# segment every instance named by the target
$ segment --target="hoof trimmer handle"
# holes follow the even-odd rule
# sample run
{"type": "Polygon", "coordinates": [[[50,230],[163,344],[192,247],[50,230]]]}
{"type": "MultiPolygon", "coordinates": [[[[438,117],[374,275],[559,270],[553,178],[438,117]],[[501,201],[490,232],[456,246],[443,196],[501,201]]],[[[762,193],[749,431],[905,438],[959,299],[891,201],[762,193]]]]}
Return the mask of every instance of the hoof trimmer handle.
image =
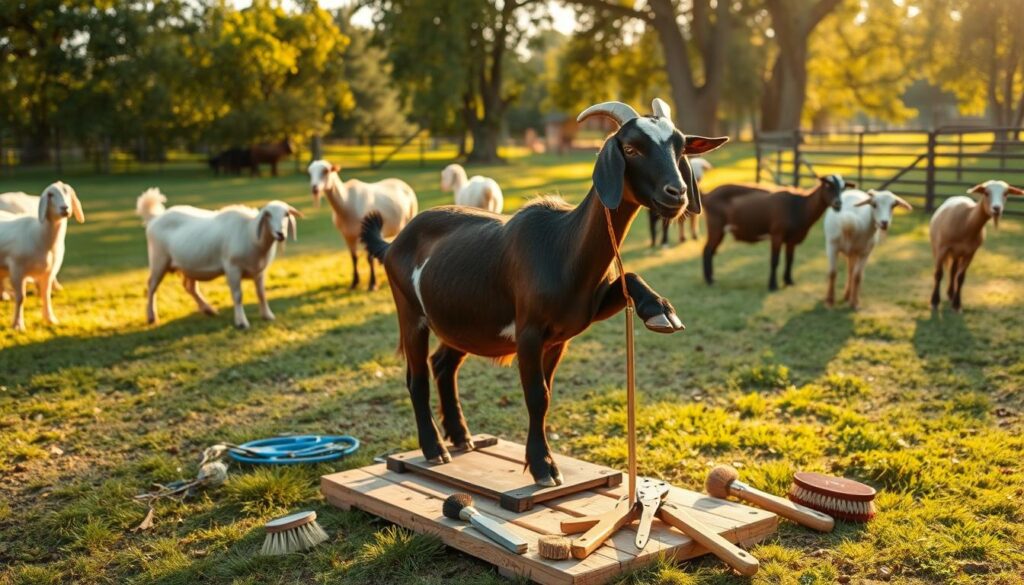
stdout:
{"type": "Polygon", "coordinates": [[[622,527],[636,519],[636,503],[622,497],[616,504],[614,508],[600,515],[562,521],[561,529],[564,534],[585,533],[572,540],[571,550],[573,557],[583,560],[602,545],[608,538],[622,527]]]}
{"type": "Polygon", "coordinates": [[[676,506],[666,503],[659,510],[659,519],[678,529],[706,548],[713,554],[741,574],[747,576],[755,575],[759,568],[759,562],[750,554],[724,538],[713,529],[705,525],[694,517],[676,506]]]}

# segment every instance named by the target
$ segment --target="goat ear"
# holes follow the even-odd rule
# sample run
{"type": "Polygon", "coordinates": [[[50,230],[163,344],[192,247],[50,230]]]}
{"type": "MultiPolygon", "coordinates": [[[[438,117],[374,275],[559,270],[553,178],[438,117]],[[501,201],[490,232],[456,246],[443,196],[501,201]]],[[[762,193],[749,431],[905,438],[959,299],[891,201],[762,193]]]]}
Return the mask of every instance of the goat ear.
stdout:
{"type": "Polygon", "coordinates": [[[297,241],[297,225],[296,216],[290,212],[288,215],[288,223],[290,235],[293,241],[297,241]]]}
{"type": "Polygon", "coordinates": [[[289,216],[303,218],[305,218],[304,214],[295,208],[289,205],[287,209],[288,211],[289,216]]]}
{"type": "Polygon", "coordinates": [[[686,156],[703,154],[717,149],[729,141],[729,137],[721,137],[711,138],[693,135],[689,135],[685,137],[685,145],[682,154],[686,156]]]}
{"type": "Polygon", "coordinates": [[[969,194],[982,194],[986,193],[986,183],[982,183],[977,185],[966,191],[969,194]]]}
{"type": "Polygon", "coordinates": [[[682,156],[678,164],[680,175],[684,177],[688,175],[684,171],[683,165],[688,165],[689,176],[688,187],[693,187],[689,194],[687,207],[686,210],[689,215],[700,215],[702,212],[702,193],[700,189],[699,183],[694,177],[692,163],[688,160],[686,156],[682,156]]]}
{"type": "Polygon", "coordinates": [[[262,240],[265,229],[265,225],[269,214],[265,208],[264,208],[259,211],[257,222],[257,239],[262,240]]]}
{"type": "Polygon", "coordinates": [[[904,209],[909,211],[913,210],[913,206],[899,196],[895,196],[896,205],[904,209]]]}
{"type": "Polygon", "coordinates": [[[75,218],[78,223],[84,223],[85,221],[84,213],[79,199],[75,190],[70,185],[64,184],[66,193],[70,196],[72,212],[75,218]]]}
{"type": "Polygon", "coordinates": [[[47,213],[52,194],[50,188],[47,188],[40,197],[40,202],[38,208],[38,219],[40,223],[45,223],[47,220],[47,213]]]}
{"type": "Polygon", "coordinates": [[[619,148],[617,140],[613,137],[606,140],[599,154],[593,173],[593,183],[602,203],[608,208],[614,210],[620,205],[623,197],[625,166],[625,160],[619,148]]]}
{"type": "Polygon", "coordinates": [[[853,189],[857,188],[857,184],[856,182],[848,181],[844,181],[844,189],[853,189]]]}
{"type": "Polygon", "coordinates": [[[1008,186],[1008,188],[1007,193],[1010,194],[1020,196],[1024,195],[1024,189],[1012,186],[1008,186]]]}
{"type": "Polygon", "coordinates": [[[334,173],[340,172],[340,166],[336,164],[332,164],[330,168],[330,172],[336,172],[334,173]]]}
{"type": "Polygon", "coordinates": [[[871,205],[873,202],[873,197],[869,191],[869,197],[855,204],[855,207],[858,207],[867,205],[871,205]]]}

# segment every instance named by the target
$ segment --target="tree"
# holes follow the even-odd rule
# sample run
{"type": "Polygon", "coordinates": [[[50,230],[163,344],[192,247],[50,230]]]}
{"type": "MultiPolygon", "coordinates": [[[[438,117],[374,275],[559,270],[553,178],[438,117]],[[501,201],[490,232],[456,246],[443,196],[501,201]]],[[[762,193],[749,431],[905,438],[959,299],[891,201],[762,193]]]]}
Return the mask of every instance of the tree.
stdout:
{"type": "Polygon", "coordinates": [[[616,0],[572,0],[574,4],[604,12],[619,19],[635,20],[656,31],[674,104],[673,111],[678,125],[690,132],[705,134],[716,134],[718,113],[726,69],[727,53],[734,20],[734,5],[738,4],[741,10],[743,4],[717,0],[695,0],[685,3],[676,3],[671,0],[650,0],[634,8],[633,3],[616,0]]]}
{"type": "Polygon", "coordinates": [[[932,78],[944,88],[953,92],[965,111],[981,113],[987,109],[991,121],[996,127],[1024,126],[1024,42],[1020,30],[1024,17],[1024,0],[932,0],[924,9],[935,31],[931,36],[936,57],[933,62],[932,78]],[[949,47],[951,40],[955,48],[949,47]]]}
{"type": "Polygon", "coordinates": [[[387,59],[387,52],[381,47],[372,44],[373,30],[355,26],[350,22],[352,13],[351,9],[338,11],[336,21],[339,28],[351,41],[344,55],[344,78],[349,83],[354,106],[346,110],[340,108],[336,113],[332,133],[348,136],[397,136],[406,134],[411,130],[407,117],[407,111],[402,102],[400,93],[394,82],[391,66],[387,59]]]}
{"type": "Polygon", "coordinates": [[[771,18],[772,35],[777,47],[777,54],[765,84],[761,104],[761,129],[767,131],[796,129],[800,127],[807,95],[809,50],[811,35],[824,18],[834,11],[845,0],[764,0],[764,6],[771,18]]]}
{"type": "Polygon", "coordinates": [[[543,19],[544,7],[538,0],[465,0],[458,2],[436,2],[432,0],[376,0],[375,20],[382,39],[387,45],[396,78],[402,85],[403,93],[410,102],[414,116],[433,130],[459,128],[472,133],[473,145],[467,159],[471,162],[491,162],[500,160],[497,150],[504,114],[508,106],[518,98],[514,85],[506,83],[506,69],[510,61],[519,59],[517,52],[537,28],[529,24],[543,19]]]}

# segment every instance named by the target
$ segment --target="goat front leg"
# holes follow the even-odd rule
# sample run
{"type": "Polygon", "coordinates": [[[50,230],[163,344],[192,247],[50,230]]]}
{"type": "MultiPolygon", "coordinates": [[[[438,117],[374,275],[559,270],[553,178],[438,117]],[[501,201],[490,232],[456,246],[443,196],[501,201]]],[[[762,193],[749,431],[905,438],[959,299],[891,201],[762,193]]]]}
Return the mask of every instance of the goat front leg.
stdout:
{"type": "Polygon", "coordinates": [[[441,343],[438,348],[432,356],[430,363],[436,383],[441,404],[442,424],[445,434],[458,451],[467,451],[475,449],[460,403],[457,380],[459,369],[466,359],[466,353],[441,343]]]}
{"type": "Polygon", "coordinates": [[[650,236],[650,247],[655,248],[657,244],[657,227],[658,217],[656,213],[652,209],[648,209],[648,213],[650,236]]]}
{"type": "Polygon", "coordinates": [[[664,248],[668,247],[668,239],[669,229],[672,221],[668,219],[661,219],[662,232],[661,245],[664,248]]]}
{"type": "Polygon", "coordinates": [[[243,302],[242,281],[242,273],[237,267],[230,267],[226,272],[228,282],[234,307],[234,323],[237,328],[242,329],[248,329],[250,324],[245,314],[243,302]]]}
{"type": "Polygon", "coordinates": [[[831,241],[826,241],[826,253],[828,260],[828,282],[825,303],[826,307],[833,307],[835,299],[835,284],[837,273],[837,250],[835,246],[831,241]]]}
{"type": "Polygon", "coordinates": [[[957,279],[959,274],[960,258],[952,257],[950,263],[950,267],[949,272],[950,276],[947,289],[947,297],[950,302],[954,300],[957,287],[957,279]]]}
{"type": "Polygon", "coordinates": [[[49,274],[37,279],[37,286],[39,293],[42,309],[42,314],[45,321],[52,325],[57,325],[59,322],[53,311],[51,294],[54,280],[49,274]]]}
{"type": "Polygon", "coordinates": [[[258,300],[261,316],[265,320],[272,321],[276,318],[274,314],[271,310],[267,301],[265,286],[265,271],[260,273],[255,277],[254,282],[258,300]]]}
{"type": "Polygon", "coordinates": [[[14,299],[14,309],[13,328],[17,331],[25,331],[24,312],[24,301],[27,290],[27,276],[17,269],[10,272],[10,279],[13,287],[14,299]]]}
{"type": "MultiPolygon", "coordinates": [[[[635,303],[637,315],[641,318],[648,329],[660,333],[672,333],[685,329],[673,306],[668,300],[657,293],[640,277],[634,273],[626,273],[627,292],[635,303]]],[[[610,283],[605,291],[594,320],[604,320],[617,313],[624,308],[627,300],[623,297],[621,284],[617,280],[610,283]]]]}
{"type": "Polygon", "coordinates": [[[368,289],[370,291],[376,291],[378,287],[375,269],[375,261],[372,255],[367,252],[367,257],[370,269],[370,279],[368,289]]]}
{"type": "Polygon", "coordinates": [[[795,284],[792,277],[792,269],[796,244],[788,241],[785,248],[785,258],[784,285],[791,286],[795,284]]]}
{"type": "Polygon", "coordinates": [[[355,289],[359,286],[358,257],[358,249],[356,240],[352,240],[347,242],[348,248],[349,248],[352,266],[353,278],[350,289],[355,289]]]}
{"type": "Polygon", "coordinates": [[[528,328],[518,333],[517,352],[520,375],[529,416],[529,423],[526,450],[526,462],[537,485],[548,487],[562,484],[562,477],[552,457],[546,435],[546,416],[550,401],[550,394],[543,367],[544,345],[543,336],[538,329],[528,328]]]}
{"type": "MultiPolygon", "coordinates": [[[[955,278],[957,281],[955,295],[952,301],[952,307],[955,311],[960,312],[962,311],[962,303],[961,301],[962,287],[965,280],[967,270],[973,258],[973,253],[961,258],[958,264],[958,272],[955,278]]],[[[949,278],[954,279],[954,273],[952,271],[949,278]]]]}
{"type": "Polygon", "coordinates": [[[857,259],[853,269],[853,280],[852,291],[850,301],[850,307],[854,310],[858,309],[859,305],[860,291],[867,260],[866,256],[862,255],[857,257],[857,259]]]}
{"type": "Polygon", "coordinates": [[[771,244],[770,275],[768,287],[770,291],[774,291],[778,290],[777,279],[777,269],[778,267],[782,242],[781,238],[773,238],[771,244]]]}

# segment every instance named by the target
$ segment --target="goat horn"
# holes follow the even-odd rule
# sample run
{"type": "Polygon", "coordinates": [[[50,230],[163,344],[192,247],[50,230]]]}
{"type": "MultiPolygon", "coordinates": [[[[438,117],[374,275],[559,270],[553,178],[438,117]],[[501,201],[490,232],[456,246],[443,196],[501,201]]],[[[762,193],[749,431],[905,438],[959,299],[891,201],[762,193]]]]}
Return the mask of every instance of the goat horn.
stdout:
{"type": "Polygon", "coordinates": [[[639,117],[639,114],[630,106],[621,102],[614,101],[610,101],[594,105],[589,107],[578,116],[577,122],[581,123],[590,117],[600,115],[605,116],[613,120],[620,126],[631,120],[639,117]]]}
{"type": "Polygon", "coordinates": [[[654,98],[652,105],[652,109],[655,116],[665,118],[671,121],[671,108],[665,101],[659,98],[654,98]]]}

